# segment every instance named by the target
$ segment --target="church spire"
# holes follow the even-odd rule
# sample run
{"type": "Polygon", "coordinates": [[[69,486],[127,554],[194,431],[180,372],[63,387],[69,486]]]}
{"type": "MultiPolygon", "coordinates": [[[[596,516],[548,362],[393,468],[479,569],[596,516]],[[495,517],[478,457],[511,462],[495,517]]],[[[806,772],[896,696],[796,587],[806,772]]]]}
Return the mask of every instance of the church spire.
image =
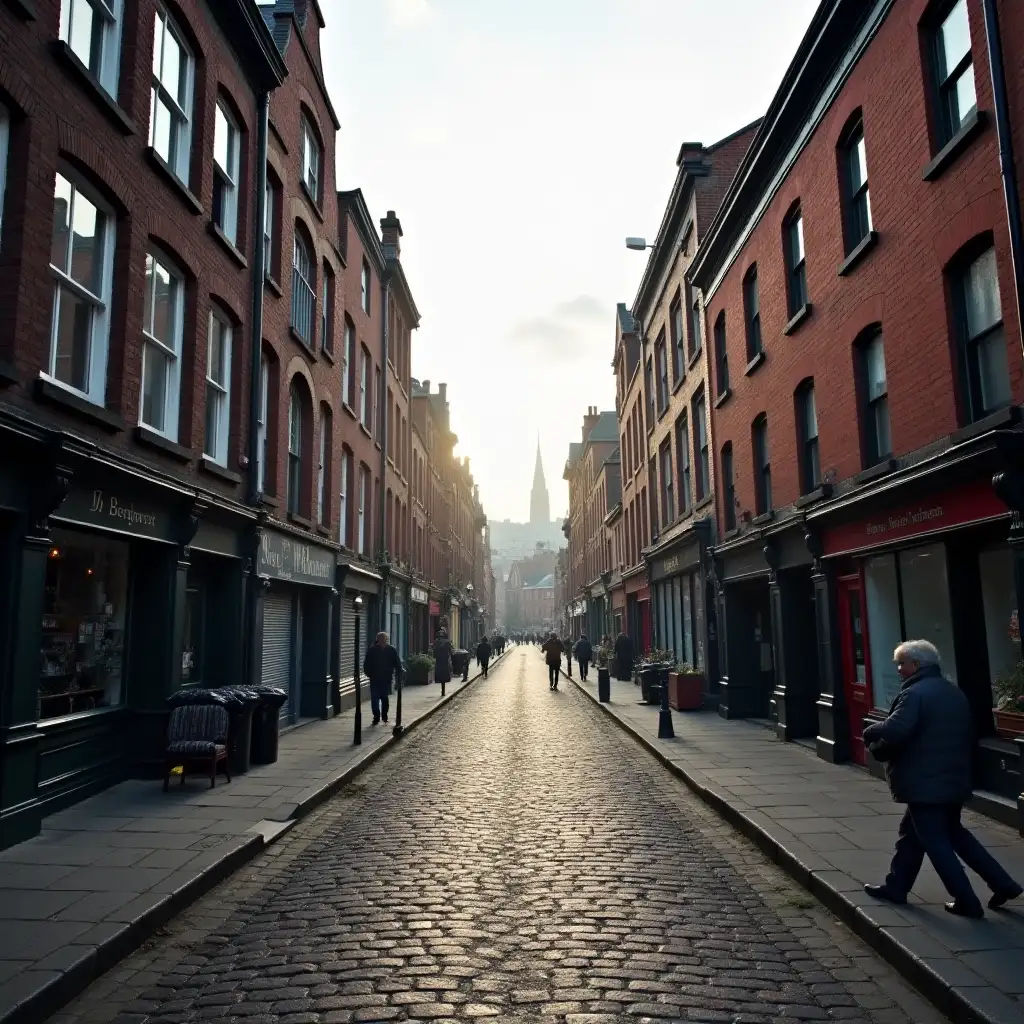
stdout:
{"type": "Polygon", "coordinates": [[[530,514],[530,521],[532,525],[547,525],[550,521],[549,497],[545,479],[541,455],[539,433],[538,435],[534,477],[531,495],[530,514]]]}

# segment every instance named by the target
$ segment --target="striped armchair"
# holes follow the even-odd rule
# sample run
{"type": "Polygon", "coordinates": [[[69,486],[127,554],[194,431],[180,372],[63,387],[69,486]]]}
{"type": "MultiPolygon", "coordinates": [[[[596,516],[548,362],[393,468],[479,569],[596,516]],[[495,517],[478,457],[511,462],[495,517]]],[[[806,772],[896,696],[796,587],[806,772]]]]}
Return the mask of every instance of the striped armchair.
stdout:
{"type": "Polygon", "coordinates": [[[228,764],[228,747],[229,717],[225,709],[218,705],[203,705],[193,704],[172,708],[168,725],[165,764],[164,792],[168,789],[170,774],[173,768],[179,765],[183,767],[181,785],[185,783],[185,772],[191,763],[200,763],[209,770],[210,788],[214,788],[218,764],[224,761],[224,771],[227,781],[231,781],[228,764]]]}

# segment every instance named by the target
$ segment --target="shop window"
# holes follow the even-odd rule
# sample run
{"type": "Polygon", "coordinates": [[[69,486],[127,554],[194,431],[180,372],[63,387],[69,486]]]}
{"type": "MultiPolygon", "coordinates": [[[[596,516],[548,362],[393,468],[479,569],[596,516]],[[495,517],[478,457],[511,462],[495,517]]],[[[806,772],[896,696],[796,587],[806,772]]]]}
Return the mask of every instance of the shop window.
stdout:
{"type": "Polygon", "coordinates": [[[795,394],[796,418],[798,430],[799,462],[801,493],[806,494],[814,490],[821,484],[820,461],[814,383],[812,378],[807,378],[798,388],[795,394]]]}
{"type": "Polygon", "coordinates": [[[679,491],[678,498],[680,515],[689,514],[691,502],[691,475],[689,430],[686,411],[684,410],[677,420],[675,426],[679,484],[679,491]]]}
{"type": "Polygon", "coordinates": [[[172,18],[162,6],[158,6],[155,21],[152,87],[151,94],[149,144],[180,181],[188,187],[190,159],[195,61],[184,41],[184,37],[172,18]]]}
{"type": "Polygon", "coordinates": [[[752,444],[754,459],[755,497],[755,515],[762,515],[770,511],[772,507],[771,470],[768,434],[768,422],[765,414],[761,414],[754,421],[752,427],[752,444]]]}
{"type": "Polygon", "coordinates": [[[129,576],[129,543],[102,536],[55,528],[46,568],[38,718],[48,719],[121,704],[129,576]]]}
{"type": "Polygon", "coordinates": [[[956,683],[955,651],[953,645],[952,622],[944,545],[936,544],[866,559],[864,566],[868,630],[874,705],[883,710],[888,709],[900,688],[901,682],[893,662],[893,651],[903,640],[925,639],[933,643],[939,651],[944,675],[956,683]]]}
{"type": "Polygon", "coordinates": [[[122,0],[61,0],[59,37],[71,50],[108,94],[116,99],[118,82],[122,12],[122,0]]]}
{"type": "Polygon", "coordinates": [[[974,422],[1009,404],[1012,398],[995,249],[990,246],[970,261],[962,260],[955,262],[950,275],[955,306],[966,413],[969,422],[974,422]]]}
{"type": "Polygon", "coordinates": [[[727,442],[723,447],[721,453],[723,516],[725,530],[730,531],[736,528],[735,486],[734,481],[733,451],[731,442],[727,442]]]}
{"type": "Polygon", "coordinates": [[[748,363],[758,356],[763,350],[759,304],[759,292],[757,268],[755,263],[748,271],[743,283],[745,324],[746,328],[746,351],[748,363]]]}
{"type": "Polygon", "coordinates": [[[199,686],[203,680],[203,635],[205,620],[205,594],[203,588],[195,580],[191,569],[186,587],[184,612],[181,681],[182,686],[199,686]]]}
{"type": "Polygon", "coordinates": [[[54,215],[51,243],[50,269],[54,284],[54,294],[50,346],[49,373],[53,379],[76,391],[95,404],[104,405],[113,271],[114,219],[112,212],[80,182],[59,171],[55,176],[54,215]]]}
{"type": "Polygon", "coordinates": [[[670,310],[670,320],[671,338],[673,357],[673,375],[674,383],[678,384],[684,377],[686,360],[684,350],[685,341],[684,334],[684,320],[680,296],[677,293],[670,310]]]}
{"type": "MultiPolygon", "coordinates": [[[[206,385],[206,413],[204,454],[213,461],[224,466],[228,465],[232,339],[232,327],[220,314],[210,311],[206,385]]],[[[264,420],[257,422],[257,431],[262,426],[265,433],[265,396],[261,394],[261,414],[264,420]]],[[[261,359],[261,392],[265,383],[263,379],[264,363],[261,359]]]]}
{"type": "Polygon", "coordinates": [[[213,221],[233,245],[238,243],[238,203],[241,133],[222,100],[217,101],[215,108],[214,148],[213,221]]]}
{"type": "Polygon", "coordinates": [[[151,252],[146,255],[145,298],[143,329],[142,394],[140,423],[176,442],[178,435],[178,413],[180,402],[181,357],[184,332],[184,277],[162,256],[151,252]]]}
{"type": "Polygon", "coordinates": [[[1007,546],[1002,545],[979,552],[979,560],[990,677],[993,682],[1013,676],[1021,660],[1021,651],[1017,593],[1012,554],[1007,546]]]}
{"type": "Polygon", "coordinates": [[[729,389],[730,385],[729,378],[728,357],[726,339],[726,322],[725,313],[723,309],[716,319],[714,327],[715,354],[717,392],[719,396],[724,395],[729,389]]]}
{"type": "Polygon", "coordinates": [[[873,228],[871,209],[863,122],[858,118],[856,122],[846,133],[839,146],[840,176],[843,206],[843,229],[847,255],[869,235],[873,228]]]}
{"type": "Polygon", "coordinates": [[[977,108],[977,102],[970,33],[967,0],[956,0],[956,3],[945,3],[939,9],[944,15],[930,34],[931,61],[935,94],[938,104],[936,120],[940,131],[939,144],[944,145],[954,137],[968,118],[977,108]]]}
{"type": "Polygon", "coordinates": [[[865,465],[869,467],[889,458],[892,452],[887,387],[887,377],[883,336],[878,328],[871,330],[856,348],[859,375],[861,380],[862,408],[862,427],[865,459],[865,465]]]}
{"type": "Polygon", "coordinates": [[[788,312],[790,317],[794,317],[807,305],[808,299],[807,287],[803,221],[801,208],[798,204],[788,216],[783,227],[784,253],[786,273],[788,312]]]}

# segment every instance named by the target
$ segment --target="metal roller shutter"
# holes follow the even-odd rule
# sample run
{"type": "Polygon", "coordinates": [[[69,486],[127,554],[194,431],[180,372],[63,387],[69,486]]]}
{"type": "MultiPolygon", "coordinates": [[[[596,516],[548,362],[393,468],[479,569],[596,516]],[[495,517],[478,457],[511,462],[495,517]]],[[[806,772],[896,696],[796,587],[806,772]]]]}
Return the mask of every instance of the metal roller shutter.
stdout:
{"type": "MultiPolygon", "coordinates": [[[[341,621],[339,657],[339,690],[342,698],[354,691],[354,679],[357,654],[355,647],[355,634],[356,608],[353,595],[346,593],[343,597],[341,611],[341,621]]],[[[363,645],[365,637],[365,614],[361,623],[360,645],[363,645]]]]}
{"type": "Polygon", "coordinates": [[[289,698],[281,708],[280,717],[282,722],[288,722],[291,716],[292,672],[292,597],[289,592],[270,590],[265,594],[263,616],[262,679],[263,684],[281,687],[289,693],[289,698]]]}

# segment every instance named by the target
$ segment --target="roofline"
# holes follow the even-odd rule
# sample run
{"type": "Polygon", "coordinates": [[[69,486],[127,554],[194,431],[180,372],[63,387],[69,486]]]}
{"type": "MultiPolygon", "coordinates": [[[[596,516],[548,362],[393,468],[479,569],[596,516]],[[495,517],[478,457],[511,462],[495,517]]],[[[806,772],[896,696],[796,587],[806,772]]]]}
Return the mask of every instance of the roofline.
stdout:
{"type": "MultiPolygon", "coordinates": [[[[284,12],[278,12],[275,8],[274,15],[275,19],[282,18],[288,18],[293,21],[301,47],[308,61],[326,109],[331,119],[335,131],[341,130],[341,125],[328,92],[322,73],[309,49],[294,11],[284,12]]],[[[316,6],[315,10],[320,27],[326,27],[320,8],[316,6]]]]}
{"type": "Polygon", "coordinates": [[[378,273],[383,274],[387,271],[387,261],[384,255],[382,245],[376,228],[371,217],[361,189],[357,188],[352,190],[339,190],[337,194],[339,202],[343,202],[353,214],[353,218],[363,243],[364,249],[371,254],[374,260],[378,273]]]}
{"type": "Polygon", "coordinates": [[[222,26],[238,56],[244,56],[246,60],[259,61],[261,65],[258,70],[257,81],[261,88],[269,92],[281,85],[288,74],[288,68],[262,13],[255,4],[254,0],[229,0],[222,2],[210,1],[209,6],[214,17],[222,26]],[[255,46],[251,53],[240,53],[241,40],[238,35],[238,20],[230,17],[231,9],[236,11],[255,46]]]}
{"type": "Polygon", "coordinates": [[[402,265],[399,259],[388,257],[386,261],[388,271],[397,281],[408,310],[414,321],[413,328],[418,328],[421,320],[421,316],[415,302],[402,265]]]}

